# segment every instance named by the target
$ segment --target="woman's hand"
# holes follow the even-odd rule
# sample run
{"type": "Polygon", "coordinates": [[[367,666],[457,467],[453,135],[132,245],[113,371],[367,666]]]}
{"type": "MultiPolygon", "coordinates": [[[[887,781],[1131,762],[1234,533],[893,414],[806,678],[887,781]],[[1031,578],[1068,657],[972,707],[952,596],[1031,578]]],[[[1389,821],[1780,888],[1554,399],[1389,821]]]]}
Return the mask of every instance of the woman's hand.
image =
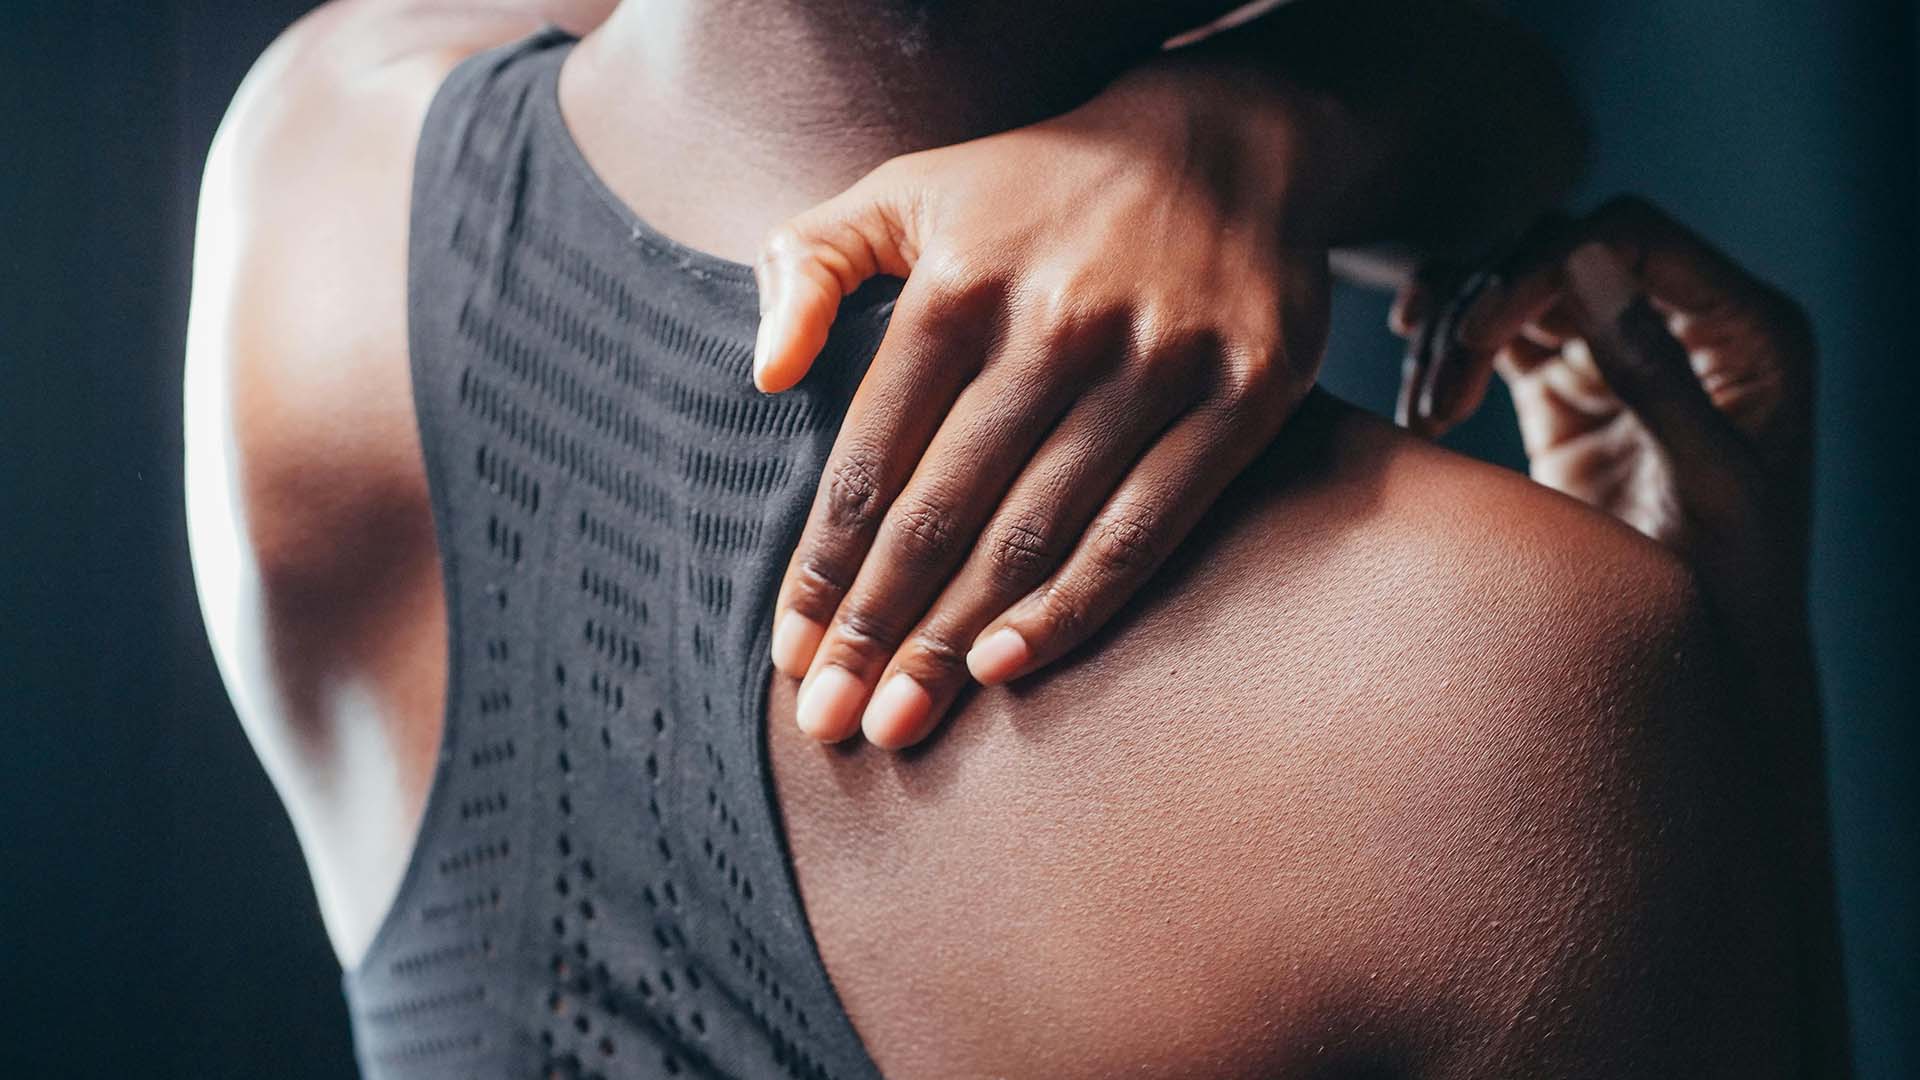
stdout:
{"type": "Polygon", "coordinates": [[[820,740],[842,740],[860,727],[875,744],[902,748],[928,734],[969,678],[999,684],[1052,662],[1092,634],[1148,579],[1230,481],[1263,449],[1312,386],[1323,351],[1328,299],[1327,251],[1289,217],[1291,171],[1268,129],[1256,153],[1243,144],[1234,101],[1207,110],[1189,93],[1151,77],[1130,77],[1081,109],[1027,128],[896,159],[769,237],[757,266],[765,310],[756,350],[755,383],[773,393],[797,383],[822,347],[840,299],[875,273],[907,279],[885,338],[851,404],[776,601],[771,653],[779,671],[804,679],[796,705],[798,725],[820,740]]]}
{"type": "Polygon", "coordinates": [[[1404,293],[1394,321],[1403,333],[1448,324],[1443,332],[1422,334],[1409,362],[1402,420],[1430,433],[1442,430],[1474,411],[1494,371],[1511,389],[1533,478],[1624,521],[1689,557],[1710,597],[1732,626],[1754,619],[1771,625],[1803,611],[1814,350],[1809,324],[1797,306],[1644,200],[1623,197],[1579,223],[1558,225],[1548,241],[1500,272],[1458,312],[1433,313],[1421,292],[1404,293]]]}
{"type": "Polygon", "coordinates": [[[1810,1020],[1809,1074],[1848,1075],[1846,1027],[1826,821],[1824,749],[1806,598],[1814,348],[1810,324],[1797,305],[1641,199],[1617,200],[1581,223],[1562,227],[1532,255],[1492,275],[1476,297],[1438,311],[1418,289],[1403,295],[1394,323],[1421,343],[1410,357],[1402,412],[1427,431],[1443,428],[1476,408],[1491,368],[1512,390],[1533,478],[1608,512],[1676,549],[1691,563],[1714,616],[1734,698],[1751,738],[1721,755],[1727,769],[1754,762],[1751,790],[1778,809],[1777,827],[1797,889],[1799,981],[1810,1020]]]}

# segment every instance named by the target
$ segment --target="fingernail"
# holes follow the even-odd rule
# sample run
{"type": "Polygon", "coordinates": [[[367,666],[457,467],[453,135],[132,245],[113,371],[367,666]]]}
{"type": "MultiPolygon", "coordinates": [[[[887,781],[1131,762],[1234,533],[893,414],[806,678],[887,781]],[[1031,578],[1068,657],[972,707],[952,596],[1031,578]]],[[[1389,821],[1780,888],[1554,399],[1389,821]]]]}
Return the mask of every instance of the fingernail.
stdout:
{"type": "Polygon", "coordinates": [[[966,656],[967,666],[975,679],[983,684],[992,685],[1010,678],[1030,661],[1031,651],[1025,639],[1011,626],[1003,626],[975,643],[966,656]]]}
{"type": "Polygon", "coordinates": [[[771,342],[773,337],[771,320],[763,312],[757,331],[753,359],[753,377],[756,387],[764,389],[763,373],[770,359],[771,342]]]}
{"type": "Polygon", "coordinates": [[[763,273],[756,266],[757,292],[760,314],[754,350],[753,369],[756,387],[766,390],[765,371],[774,359],[773,352],[791,331],[783,319],[787,307],[782,302],[785,290],[780,272],[769,265],[763,273]]]}
{"type": "Polygon", "coordinates": [[[898,748],[919,730],[932,706],[931,696],[921,684],[905,672],[897,672],[885,681],[869,703],[862,720],[862,729],[869,741],[888,749],[898,748]]]}
{"type": "Polygon", "coordinates": [[[1565,267],[1569,289],[1596,326],[1615,326],[1638,293],[1638,288],[1626,270],[1605,246],[1596,242],[1589,242],[1577,248],[1567,256],[1565,267]]]}
{"type": "Polygon", "coordinates": [[[846,737],[857,723],[857,712],[865,695],[865,688],[862,682],[844,668],[828,664],[802,686],[796,708],[796,723],[806,734],[824,741],[833,741],[846,737]]]}
{"type": "Polygon", "coordinates": [[[774,665],[785,674],[796,678],[804,675],[824,633],[823,625],[789,608],[777,619],[771,640],[771,654],[774,665]]]}

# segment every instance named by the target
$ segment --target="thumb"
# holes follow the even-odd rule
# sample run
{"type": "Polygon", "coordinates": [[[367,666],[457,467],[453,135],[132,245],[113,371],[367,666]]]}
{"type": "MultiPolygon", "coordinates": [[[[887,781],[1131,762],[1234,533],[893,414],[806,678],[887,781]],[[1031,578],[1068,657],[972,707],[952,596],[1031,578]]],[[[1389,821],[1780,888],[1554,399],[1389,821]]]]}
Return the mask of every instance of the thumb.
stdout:
{"type": "Polygon", "coordinates": [[[760,295],[761,318],[754,351],[754,382],[762,392],[774,393],[790,388],[804,377],[824,345],[842,298],[876,275],[908,276],[919,250],[917,202],[913,190],[883,165],[841,194],[793,218],[772,231],[762,245],[754,268],[760,295]]]}

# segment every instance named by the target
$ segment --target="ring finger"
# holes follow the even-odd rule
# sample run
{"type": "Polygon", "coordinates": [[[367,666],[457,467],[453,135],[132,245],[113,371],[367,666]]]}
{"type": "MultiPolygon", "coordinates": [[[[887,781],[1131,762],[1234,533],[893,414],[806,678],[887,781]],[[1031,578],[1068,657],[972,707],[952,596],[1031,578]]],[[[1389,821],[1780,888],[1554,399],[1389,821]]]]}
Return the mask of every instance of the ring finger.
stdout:
{"type": "Polygon", "coordinates": [[[875,677],[971,545],[981,525],[1018,468],[1065,407],[1075,387],[1069,377],[1032,378],[1033,360],[1047,355],[1023,345],[1017,362],[992,365],[963,391],[897,499],[888,508],[874,540],[816,648],[797,698],[796,721],[809,735],[831,742],[854,733],[875,677]]]}
{"type": "Polygon", "coordinates": [[[1101,505],[1155,438],[1191,404],[1187,397],[1173,392],[1144,392],[1129,378],[1112,379],[1070,410],[1011,487],[966,562],[909,634],[875,684],[877,689],[861,721],[865,736],[876,744],[893,750],[916,743],[930,733],[971,678],[965,657],[978,632],[1055,570],[1101,505]]]}

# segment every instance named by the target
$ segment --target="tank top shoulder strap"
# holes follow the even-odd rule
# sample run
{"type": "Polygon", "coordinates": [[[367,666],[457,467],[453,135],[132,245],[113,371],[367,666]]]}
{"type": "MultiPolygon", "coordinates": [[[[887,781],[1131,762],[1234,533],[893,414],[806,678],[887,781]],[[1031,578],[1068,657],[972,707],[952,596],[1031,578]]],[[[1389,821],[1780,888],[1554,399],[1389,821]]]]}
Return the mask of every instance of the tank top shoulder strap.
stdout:
{"type": "Polygon", "coordinates": [[[547,26],[521,39],[481,52],[456,65],[442,82],[431,103],[417,144],[413,188],[413,214],[416,221],[423,215],[446,207],[446,201],[433,198],[457,178],[487,175],[503,151],[524,138],[535,95],[576,39],[559,27],[547,26]]]}

